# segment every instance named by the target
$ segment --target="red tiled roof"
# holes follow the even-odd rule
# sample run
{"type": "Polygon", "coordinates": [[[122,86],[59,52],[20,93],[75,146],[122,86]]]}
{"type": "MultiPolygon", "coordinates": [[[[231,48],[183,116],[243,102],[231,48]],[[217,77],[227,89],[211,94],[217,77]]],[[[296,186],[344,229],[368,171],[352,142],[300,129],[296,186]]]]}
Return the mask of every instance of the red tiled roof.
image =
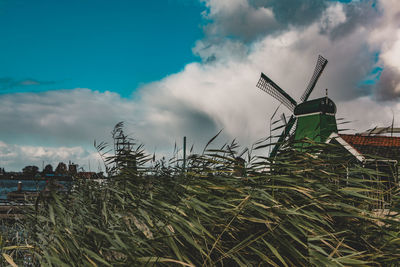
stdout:
{"type": "Polygon", "coordinates": [[[400,149],[400,137],[377,136],[368,136],[354,135],[340,134],[338,135],[342,138],[348,143],[352,145],[365,145],[370,146],[399,147],[400,149]]]}
{"type": "Polygon", "coordinates": [[[361,154],[365,156],[375,156],[382,157],[388,159],[393,159],[400,160],[400,137],[376,136],[365,136],[357,135],[339,134],[340,137],[361,154]]]}

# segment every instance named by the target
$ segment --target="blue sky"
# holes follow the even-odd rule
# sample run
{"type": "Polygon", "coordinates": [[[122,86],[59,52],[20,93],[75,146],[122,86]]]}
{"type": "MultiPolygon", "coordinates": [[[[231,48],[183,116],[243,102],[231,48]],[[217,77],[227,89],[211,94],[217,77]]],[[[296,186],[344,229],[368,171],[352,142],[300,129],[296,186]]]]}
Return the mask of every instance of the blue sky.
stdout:
{"type": "Polygon", "coordinates": [[[114,91],[126,97],[141,84],[160,79],[168,74],[180,71],[186,63],[198,60],[191,51],[195,41],[202,37],[201,12],[205,9],[204,5],[195,0],[176,0],[138,1],[120,0],[116,1],[98,0],[94,1],[84,0],[57,1],[47,0],[36,1],[26,0],[5,0],[0,6],[0,63],[0,82],[3,81],[2,93],[19,92],[35,92],[56,89],[88,88],[101,91],[114,91]]]}

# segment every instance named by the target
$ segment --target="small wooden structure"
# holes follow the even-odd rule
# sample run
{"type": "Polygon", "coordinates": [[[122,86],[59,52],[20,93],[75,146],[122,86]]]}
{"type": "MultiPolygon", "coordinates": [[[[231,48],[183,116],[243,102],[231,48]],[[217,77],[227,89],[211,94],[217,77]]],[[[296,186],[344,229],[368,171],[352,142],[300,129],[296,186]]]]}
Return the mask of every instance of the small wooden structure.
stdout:
{"type": "Polygon", "coordinates": [[[23,185],[21,181],[19,181],[17,186],[17,190],[15,191],[10,192],[7,194],[7,198],[9,201],[18,202],[24,202],[27,200],[31,200],[38,196],[39,194],[39,192],[37,191],[33,191],[23,190],[23,185]]]}
{"type": "Polygon", "coordinates": [[[23,209],[27,207],[28,206],[19,204],[21,205],[16,204],[4,203],[4,205],[0,205],[0,219],[3,220],[11,220],[22,219],[23,217],[23,209]]]}

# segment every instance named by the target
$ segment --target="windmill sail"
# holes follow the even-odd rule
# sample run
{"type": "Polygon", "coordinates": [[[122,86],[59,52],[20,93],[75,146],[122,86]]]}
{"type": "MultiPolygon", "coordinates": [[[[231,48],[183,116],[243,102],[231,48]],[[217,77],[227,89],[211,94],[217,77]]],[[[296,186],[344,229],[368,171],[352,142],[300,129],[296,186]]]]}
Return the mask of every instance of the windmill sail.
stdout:
{"type": "Polygon", "coordinates": [[[308,98],[312,92],[319,78],[328,62],[325,58],[320,55],[319,54],[316,66],[312,77],[306,89],[301,98],[301,102],[303,102],[307,101],[308,98]]]}
{"type": "Polygon", "coordinates": [[[290,134],[291,130],[295,123],[296,119],[296,118],[293,114],[290,118],[278,140],[270,154],[271,157],[275,157],[280,147],[285,140],[288,135],[290,134]]]}
{"type": "Polygon", "coordinates": [[[284,113],[282,113],[281,118],[281,119],[286,127],[287,123],[286,117],[284,113]]]}
{"type": "Polygon", "coordinates": [[[260,89],[266,92],[275,98],[283,104],[290,110],[293,112],[297,104],[297,102],[292,98],[282,89],[263,73],[261,73],[261,76],[256,86],[260,89]]]}
{"type": "MultiPolygon", "coordinates": [[[[261,76],[256,86],[257,87],[275,98],[293,112],[293,114],[287,122],[284,114],[282,118],[283,125],[278,128],[284,128],[284,129],[270,154],[271,157],[275,157],[285,140],[290,136],[294,136],[294,140],[301,140],[316,131],[310,128],[314,127],[309,123],[317,124],[318,138],[311,138],[320,141],[328,136],[332,132],[338,132],[334,115],[336,112],[336,107],[332,101],[326,97],[324,98],[321,105],[321,99],[317,99],[310,101],[307,101],[328,62],[325,58],[319,55],[313,74],[309,83],[301,98],[301,103],[297,104],[297,102],[292,98],[282,89],[263,73],[261,73],[261,76]],[[321,127],[321,120],[325,126],[321,127]]],[[[275,116],[276,110],[274,114],[271,118],[275,116]]],[[[270,124],[270,130],[272,125],[270,124]]]]}

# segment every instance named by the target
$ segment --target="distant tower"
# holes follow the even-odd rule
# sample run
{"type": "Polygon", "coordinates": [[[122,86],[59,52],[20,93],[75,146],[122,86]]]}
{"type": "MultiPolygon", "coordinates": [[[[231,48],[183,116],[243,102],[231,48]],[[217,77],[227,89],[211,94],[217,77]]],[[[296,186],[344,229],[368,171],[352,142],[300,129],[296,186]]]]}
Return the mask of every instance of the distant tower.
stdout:
{"type": "Polygon", "coordinates": [[[71,163],[71,161],[69,161],[68,170],[69,174],[71,175],[75,175],[77,174],[78,166],[77,164],[71,163]]]}

